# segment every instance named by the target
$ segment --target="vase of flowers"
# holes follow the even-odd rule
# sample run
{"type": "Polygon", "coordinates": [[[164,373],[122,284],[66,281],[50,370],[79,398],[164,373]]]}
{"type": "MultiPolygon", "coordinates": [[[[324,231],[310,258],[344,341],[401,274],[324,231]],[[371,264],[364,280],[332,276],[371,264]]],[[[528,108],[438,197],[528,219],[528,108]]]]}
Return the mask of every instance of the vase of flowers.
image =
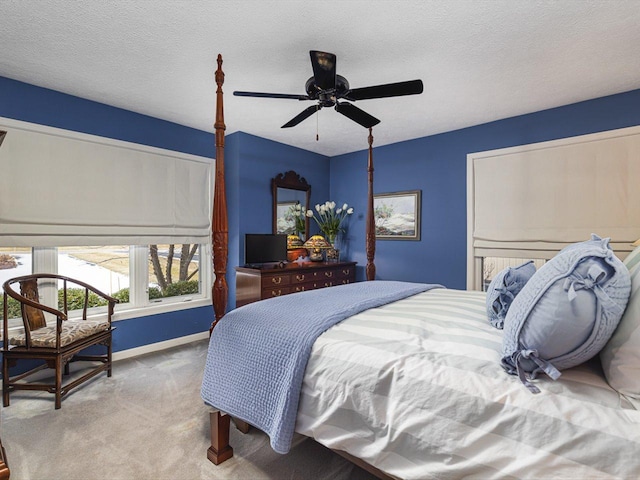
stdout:
{"type": "Polygon", "coordinates": [[[337,236],[340,232],[344,232],[342,225],[346,217],[353,214],[353,208],[344,203],[341,207],[336,208],[336,203],[332,201],[328,201],[323,204],[317,204],[315,207],[315,214],[313,210],[307,210],[306,216],[314,219],[320,229],[334,249],[337,236]]]}

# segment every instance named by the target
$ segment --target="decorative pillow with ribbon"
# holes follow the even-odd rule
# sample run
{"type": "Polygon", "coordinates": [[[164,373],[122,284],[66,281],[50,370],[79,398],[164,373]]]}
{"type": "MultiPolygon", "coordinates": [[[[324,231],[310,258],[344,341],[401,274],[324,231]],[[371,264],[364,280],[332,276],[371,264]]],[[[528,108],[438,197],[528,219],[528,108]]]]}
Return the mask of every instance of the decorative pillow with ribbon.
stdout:
{"type": "Polygon", "coordinates": [[[515,297],[534,274],[536,272],[536,268],[532,260],[517,267],[507,267],[494,276],[487,290],[486,302],[488,319],[493,326],[499,329],[503,328],[505,318],[509,308],[515,297]]]}
{"type": "Polygon", "coordinates": [[[540,268],[523,288],[511,304],[506,317],[503,339],[502,366],[510,374],[517,375],[527,388],[535,394],[540,390],[529,381],[542,371],[554,380],[561,376],[560,371],[583,363],[599,353],[613,333],[625,309],[630,293],[630,277],[628,269],[614,254],[609,245],[609,238],[602,239],[594,234],[591,240],[573,245],[563,250],[540,268]]]}

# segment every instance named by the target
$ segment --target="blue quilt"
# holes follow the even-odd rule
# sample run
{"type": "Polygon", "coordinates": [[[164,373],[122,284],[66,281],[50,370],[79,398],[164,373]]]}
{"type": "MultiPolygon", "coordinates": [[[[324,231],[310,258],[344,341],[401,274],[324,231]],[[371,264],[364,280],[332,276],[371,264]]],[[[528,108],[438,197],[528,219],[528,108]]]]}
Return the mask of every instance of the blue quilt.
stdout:
{"type": "Polygon", "coordinates": [[[253,425],[269,435],[272,448],[279,453],[288,453],[293,436],[302,381],[313,343],[324,331],[348,317],[365,310],[383,305],[440,286],[392,281],[369,281],[292,294],[252,303],[236,309],[224,316],[212,332],[201,390],[201,395],[205,403],[253,425]]]}

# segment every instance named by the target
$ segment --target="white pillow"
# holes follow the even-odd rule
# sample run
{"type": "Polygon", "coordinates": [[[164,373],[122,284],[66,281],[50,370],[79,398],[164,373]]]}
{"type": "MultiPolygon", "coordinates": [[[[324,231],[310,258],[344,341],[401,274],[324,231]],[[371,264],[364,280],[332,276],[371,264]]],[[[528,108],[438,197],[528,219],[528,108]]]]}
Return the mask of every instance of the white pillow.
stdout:
{"type": "Polygon", "coordinates": [[[635,266],[639,264],[640,264],[640,246],[639,246],[633,250],[625,259],[623,262],[626,267],[630,270],[635,266]]]}
{"type": "Polygon", "coordinates": [[[631,278],[631,294],[628,304],[616,330],[611,338],[600,353],[600,357],[604,373],[610,385],[620,393],[626,396],[636,409],[640,409],[640,247],[638,247],[624,260],[627,265],[627,259],[634,261],[629,263],[631,278]]]}

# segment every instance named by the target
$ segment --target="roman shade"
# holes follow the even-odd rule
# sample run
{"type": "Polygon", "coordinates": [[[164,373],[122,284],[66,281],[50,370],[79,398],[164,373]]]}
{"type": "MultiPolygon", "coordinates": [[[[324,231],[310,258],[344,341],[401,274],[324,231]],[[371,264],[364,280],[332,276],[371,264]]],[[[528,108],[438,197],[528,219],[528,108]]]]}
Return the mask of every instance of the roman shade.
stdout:
{"type": "Polygon", "coordinates": [[[160,243],[207,243],[210,237],[213,159],[207,158],[5,119],[0,119],[0,131],[6,132],[0,150],[0,246],[112,245],[116,244],[137,245],[160,243]]]}
{"type": "Polygon", "coordinates": [[[611,245],[615,252],[629,252],[633,241],[640,237],[640,189],[635,188],[640,178],[640,128],[629,128],[512,148],[468,155],[469,207],[469,225],[474,256],[521,256],[532,258],[550,258],[566,245],[588,239],[592,233],[611,238],[611,245]]]}

